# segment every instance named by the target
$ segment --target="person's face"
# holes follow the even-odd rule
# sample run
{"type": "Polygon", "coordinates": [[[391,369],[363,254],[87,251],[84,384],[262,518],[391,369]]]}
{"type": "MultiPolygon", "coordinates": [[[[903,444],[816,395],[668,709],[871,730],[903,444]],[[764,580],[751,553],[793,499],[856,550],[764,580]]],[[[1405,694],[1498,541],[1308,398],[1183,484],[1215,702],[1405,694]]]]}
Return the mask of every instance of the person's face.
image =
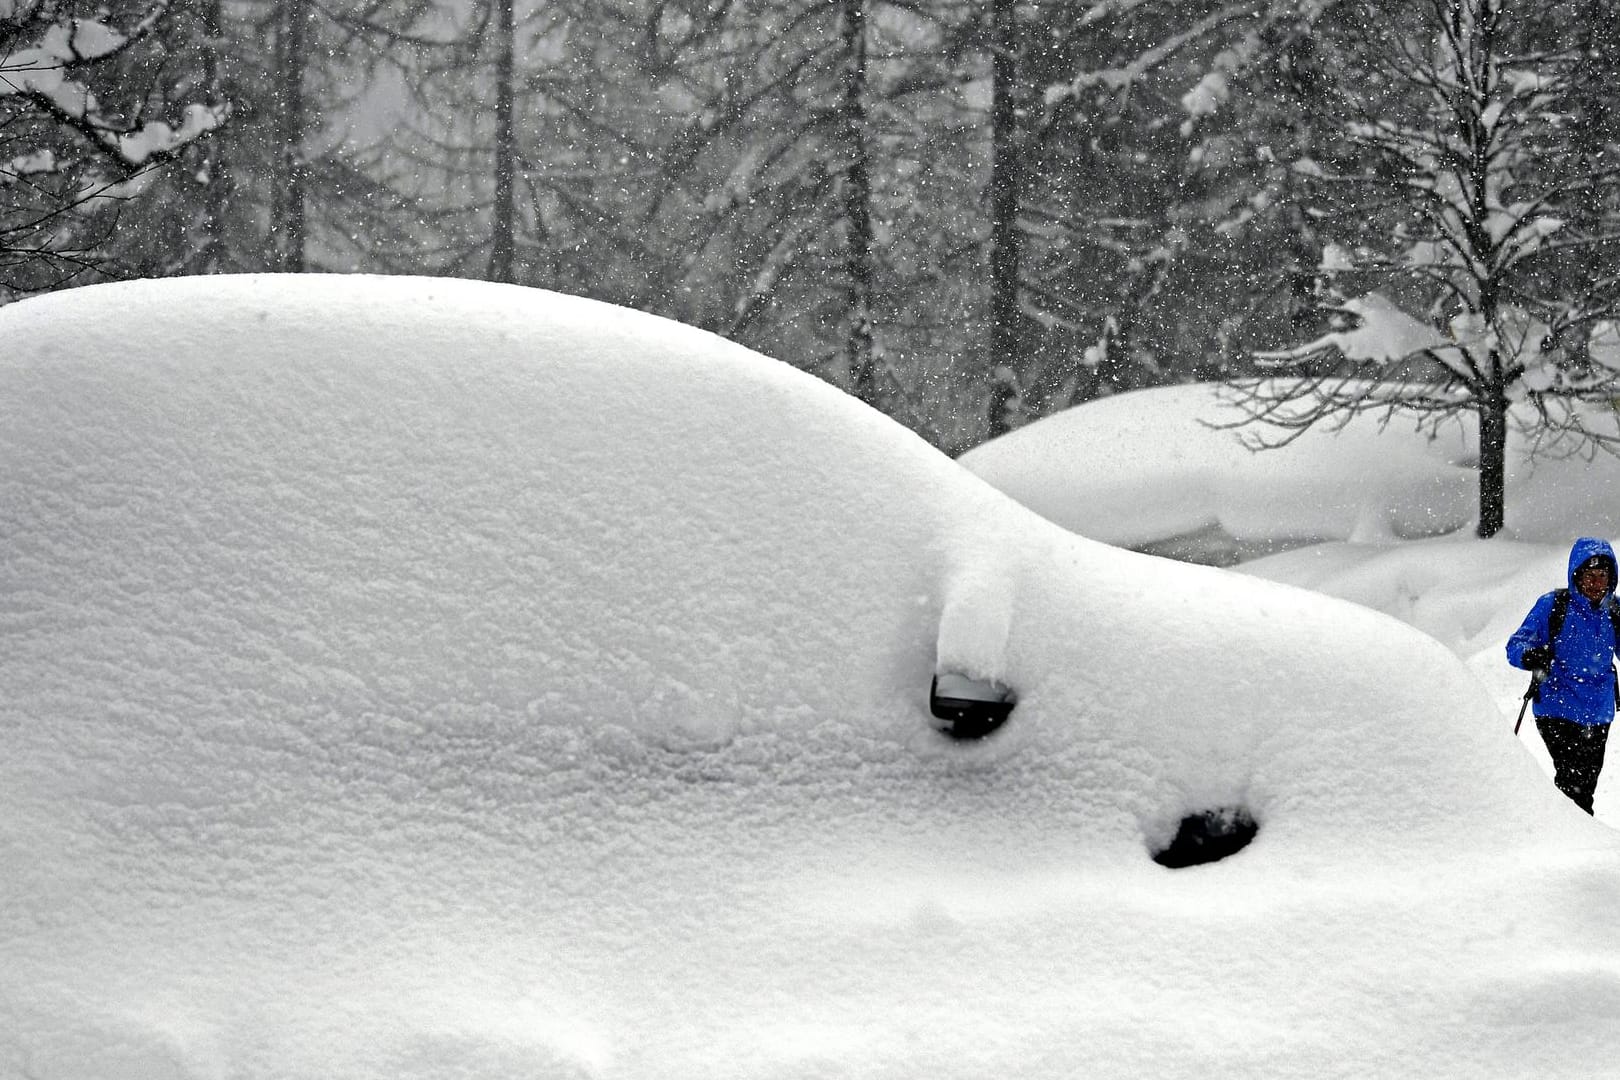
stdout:
{"type": "Polygon", "coordinates": [[[1602,599],[1611,586],[1611,571],[1607,564],[1600,563],[1581,567],[1577,572],[1575,582],[1577,588],[1582,595],[1594,603],[1602,599]]]}

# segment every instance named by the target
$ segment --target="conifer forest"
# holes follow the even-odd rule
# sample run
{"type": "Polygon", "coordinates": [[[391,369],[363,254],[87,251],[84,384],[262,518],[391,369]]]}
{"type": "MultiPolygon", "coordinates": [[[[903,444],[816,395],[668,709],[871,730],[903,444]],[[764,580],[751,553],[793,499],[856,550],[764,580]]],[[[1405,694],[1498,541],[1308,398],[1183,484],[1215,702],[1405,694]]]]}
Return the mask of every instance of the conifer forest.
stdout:
{"type": "Polygon", "coordinates": [[[1229,380],[1252,412],[1304,422],[1359,408],[1464,409],[1480,423],[1482,492],[1509,401],[1528,400],[1551,427],[1582,427],[1620,382],[1620,3],[1615,0],[80,0],[0,0],[0,300],[121,278],[246,272],[428,274],[489,279],[589,296],[694,324],[820,375],[952,454],[1072,404],[1141,387],[1196,380],[1229,380]],[[1403,347],[1364,347],[1369,325],[1403,347]]]}

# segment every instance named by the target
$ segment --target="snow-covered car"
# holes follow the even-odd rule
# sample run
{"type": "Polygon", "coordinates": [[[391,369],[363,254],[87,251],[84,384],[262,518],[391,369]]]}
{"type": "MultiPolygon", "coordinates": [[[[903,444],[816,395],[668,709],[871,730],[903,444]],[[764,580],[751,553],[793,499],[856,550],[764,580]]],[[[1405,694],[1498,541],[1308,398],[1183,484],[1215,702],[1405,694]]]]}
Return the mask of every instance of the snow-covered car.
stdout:
{"type": "Polygon", "coordinates": [[[252,276],[123,283],[34,298],[0,312],[0,1077],[35,1078],[769,1077],[1516,1076],[1574,1076],[1593,1063],[1620,978],[1611,901],[1620,895],[1620,846],[1560,798],[1512,742],[1488,693],[1444,647],[1387,617],[1280,585],[1122,551],[1069,534],[1025,510],[886,418],[807,375],[696,330],[597,303],[508,286],[428,279],[252,276]],[[966,742],[937,731],[928,688],[940,672],[1006,688],[1017,702],[998,730],[966,742]],[[1253,824],[1225,859],[1173,869],[1156,861],[1190,818],[1253,824]]]}

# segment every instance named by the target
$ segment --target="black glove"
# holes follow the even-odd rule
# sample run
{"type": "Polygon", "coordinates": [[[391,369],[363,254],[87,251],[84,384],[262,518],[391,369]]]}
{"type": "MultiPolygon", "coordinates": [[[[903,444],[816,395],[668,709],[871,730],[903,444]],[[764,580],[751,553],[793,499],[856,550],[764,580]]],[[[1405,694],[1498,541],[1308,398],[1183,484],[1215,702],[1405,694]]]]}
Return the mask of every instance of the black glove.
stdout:
{"type": "Polygon", "coordinates": [[[1546,670],[1550,668],[1553,658],[1553,649],[1549,646],[1540,646],[1523,651],[1521,659],[1521,667],[1532,670],[1546,670]]]}

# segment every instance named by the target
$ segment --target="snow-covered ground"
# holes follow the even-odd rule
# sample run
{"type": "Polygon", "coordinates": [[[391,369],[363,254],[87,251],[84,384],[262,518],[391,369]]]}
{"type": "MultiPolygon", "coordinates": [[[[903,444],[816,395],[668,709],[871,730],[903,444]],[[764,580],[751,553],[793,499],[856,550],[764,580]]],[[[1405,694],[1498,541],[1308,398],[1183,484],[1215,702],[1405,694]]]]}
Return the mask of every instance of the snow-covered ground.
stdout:
{"type": "MultiPolygon", "coordinates": [[[[1032,425],[963,455],[961,464],[1057,524],[1106,543],[1219,565],[1342,598],[1389,614],[1430,634],[1467,662],[1512,720],[1519,711],[1528,679],[1504,660],[1504,644],[1539,595],[1565,583],[1569,548],[1576,536],[1620,537],[1620,459],[1570,443],[1546,442],[1535,456],[1518,430],[1510,436],[1507,475],[1507,529],[1489,542],[1474,538],[1477,504],[1476,441],[1471,417],[1422,433],[1411,418],[1359,417],[1340,430],[1313,428],[1283,450],[1252,452],[1230,425],[1240,415],[1215,386],[1179,386],[1101,399],[1032,425]]],[[[1620,768],[1602,779],[1595,807],[1599,819],[1620,825],[1620,768]]],[[[1550,762],[1528,715],[1519,735],[1526,749],[1551,774],[1550,762]]]]}
{"type": "MultiPolygon", "coordinates": [[[[0,310],[0,913],[0,1077],[39,1080],[481,1077],[1568,1077],[1602,1075],[1620,1038],[1620,840],[1563,801],[1505,729],[1499,692],[1445,644],[1379,612],[1245,574],[1124,551],[1046,522],[892,423],[809,377],[692,329],[583,301],[504,286],[415,279],[256,277],[129,283],[43,297],[0,310]],[[980,743],[954,744],[931,729],[925,694],[937,664],[1010,684],[1020,700],[1005,729],[980,743]],[[1260,823],[1255,842],[1225,861],[1175,871],[1151,860],[1186,813],[1244,808],[1260,823]]],[[[1493,619],[1541,590],[1553,543],[1495,543],[1493,619]]],[[[1187,498],[1204,480],[1147,484],[1142,464],[1121,519],[1187,498]]],[[[1191,531],[1167,511],[1105,540],[1132,545],[1191,531]]],[[[1423,557],[1409,574],[1415,609],[1448,577],[1423,557]]],[[[1351,592],[1322,564],[1277,575],[1351,592]]]]}

